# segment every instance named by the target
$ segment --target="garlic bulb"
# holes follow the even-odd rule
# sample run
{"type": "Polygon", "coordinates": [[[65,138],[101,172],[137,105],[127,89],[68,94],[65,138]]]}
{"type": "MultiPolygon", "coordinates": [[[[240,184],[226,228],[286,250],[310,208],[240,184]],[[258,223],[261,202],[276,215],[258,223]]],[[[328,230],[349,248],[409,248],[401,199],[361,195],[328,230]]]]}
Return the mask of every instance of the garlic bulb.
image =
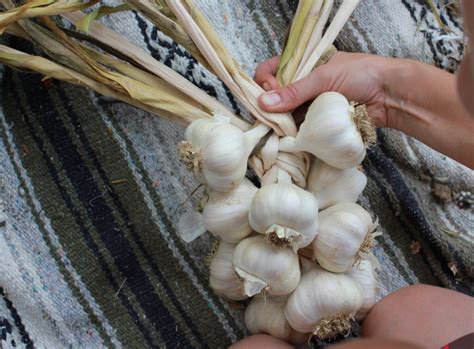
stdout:
{"type": "Polygon", "coordinates": [[[250,297],[264,291],[273,296],[280,296],[287,295],[295,289],[300,279],[300,271],[298,257],[291,249],[286,247],[276,248],[266,241],[264,236],[258,235],[243,240],[238,244],[234,252],[233,259],[233,264],[237,273],[244,281],[244,286],[246,294],[250,297]]]}
{"type": "Polygon", "coordinates": [[[243,239],[251,233],[252,229],[249,224],[249,210],[253,199],[258,189],[245,177],[237,188],[228,193],[222,193],[210,190],[208,193],[208,200],[203,209],[204,224],[207,230],[227,242],[236,243],[243,239]]]}
{"type": "Polygon", "coordinates": [[[203,208],[203,213],[195,212],[187,212],[180,217],[178,227],[178,231],[182,239],[187,242],[191,242],[207,231],[230,243],[237,243],[251,233],[252,229],[249,224],[248,216],[251,203],[258,189],[248,179],[244,178],[237,188],[227,193],[216,192],[208,189],[200,204],[203,208]]]}
{"type": "Polygon", "coordinates": [[[245,313],[245,324],[250,333],[254,334],[261,333],[265,333],[285,341],[295,344],[300,344],[305,343],[308,339],[310,335],[297,332],[289,326],[284,314],[287,298],[286,296],[280,297],[263,297],[255,296],[247,307],[245,313]]]}
{"type": "Polygon", "coordinates": [[[317,235],[312,244],[314,256],[322,267],[330,271],[337,273],[342,273],[349,269],[363,254],[369,251],[373,244],[373,231],[375,226],[372,222],[370,214],[357,204],[351,203],[339,203],[320,212],[319,217],[320,222],[317,235]]]}
{"type": "Polygon", "coordinates": [[[356,202],[366,185],[367,179],[364,173],[355,167],[342,170],[329,165],[318,159],[313,159],[307,180],[307,190],[313,193],[317,198],[319,209],[324,209],[339,202],[356,202]]]}
{"type": "Polygon", "coordinates": [[[290,245],[295,251],[310,244],[313,240],[317,232],[318,220],[318,204],[313,194],[291,183],[278,182],[264,186],[257,191],[252,203],[249,214],[249,222],[252,228],[259,233],[266,234],[268,239],[278,245],[285,244],[290,245]]]}
{"type": "Polygon", "coordinates": [[[247,298],[242,281],[238,276],[235,271],[232,264],[233,253],[235,249],[236,245],[221,241],[217,250],[210,264],[210,286],[216,294],[220,295],[232,300],[242,300],[247,298]]]}
{"type": "Polygon", "coordinates": [[[306,333],[312,333],[319,339],[327,339],[348,331],[351,326],[351,319],[356,312],[362,305],[363,298],[361,288],[358,283],[345,274],[335,274],[324,270],[318,267],[316,267],[304,273],[298,286],[288,299],[285,311],[285,316],[291,327],[299,332],[306,333]]]}
{"type": "Polygon", "coordinates": [[[347,169],[359,165],[365,157],[367,144],[375,142],[375,131],[363,106],[353,107],[342,94],[335,92],[327,92],[318,96],[310,106],[306,114],[305,120],[301,125],[296,138],[286,137],[281,140],[279,150],[292,152],[299,151],[309,152],[332,166],[342,169],[347,169]]]}
{"type": "Polygon", "coordinates": [[[198,180],[212,189],[219,192],[228,192],[237,187],[245,176],[248,158],[251,152],[260,139],[268,132],[269,128],[265,125],[260,125],[244,133],[241,129],[231,124],[228,118],[220,116],[216,116],[212,119],[202,119],[192,122],[187,128],[185,132],[185,137],[186,141],[181,143],[179,147],[179,152],[182,159],[188,169],[193,171],[198,180]]]}
{"type": "Polygon", "coordinates": [[[372,264],[369,260],[362,260],[349,270],[346,274],[358,282],[362,289],[363,298],[363,302],[362,306],[355,315],[355,319],[359,321],[363,320],[368,313],[375,304],[376,303],[377,287],[377,281],[374,268],[372,264]]]}

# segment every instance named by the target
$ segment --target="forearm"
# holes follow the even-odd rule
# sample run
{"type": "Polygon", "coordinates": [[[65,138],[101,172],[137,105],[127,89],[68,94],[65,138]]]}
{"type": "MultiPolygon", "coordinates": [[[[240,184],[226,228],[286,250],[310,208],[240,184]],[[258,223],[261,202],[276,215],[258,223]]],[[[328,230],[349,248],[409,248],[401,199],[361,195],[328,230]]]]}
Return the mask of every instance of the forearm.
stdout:
{"type": "Polygon", "coordinates": [[[387,111],[387,121],[388,127],[394,128],[414,137],[431,147],[452,158],[472,168],[474,167],[474,118],[467,113],[458,95],[456,85],[456,77],[442,70],[426,64],[409,60],[390,60],[383,69],[383,79],[385,86],[385,104],[387,111]]]}

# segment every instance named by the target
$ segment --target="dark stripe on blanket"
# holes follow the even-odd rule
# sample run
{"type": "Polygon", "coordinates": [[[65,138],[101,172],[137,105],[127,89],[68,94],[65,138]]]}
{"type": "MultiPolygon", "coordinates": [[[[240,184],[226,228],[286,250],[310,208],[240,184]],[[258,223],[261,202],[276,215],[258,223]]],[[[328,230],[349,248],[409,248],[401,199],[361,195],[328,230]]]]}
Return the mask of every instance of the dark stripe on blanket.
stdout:
{"type": "Polygon", "coordinates": [[[17,327],[21,337],[22,342],[27,349],[32,349],[35,347],[33,342],[30,336],[23,323],[20,315],[14,305],[9,299],[3,288],[0,285],[0,293],[8,309],[16,327],[17,327]]]}
{"type": "MultiPolygon", "coordinates": [[[[91,159],[93,168],[96,169],[105,186],[108,188],[107,193],[112,199],[115,206],[112,211],[117,210],[123,220],[126,224],[126,228],[130,233],[133,240],[138,247],[139,252],[144,258],[151,268],[151,270],[156,277],[174,306],[182,317],[192,333],[201,345],[205,346],[205,342],[196,327],[194,323],[182,306],[171,289],[167,280],[158,266],[153,259],[151,253],[147,250],[143,240],[139,234],[140,228],[150,230],[149,226],[140,227],[141,223],[137,217],[130,217],[129,213],[133,213],[125,208],[124,196],[129,198],[127,199],[133,201],[134,205],[140,207],[146,212],[146,205],[139,205],[142,199],[138,196],[132,200],[131,196],[135,196],[139,192],[138,188],[130,188],[120,198],[120,187],[115,186],[107,175],[106,171],[103,166],[108,164],[101,162],[98,158],[99,154],[92,147],[83,130],[83,126],[79,117],[72,106],[73,102],[62,88],[56,90],[61,100],[66,112],[72,123],[74,128],[73,132],[78,136],[87,153],[87,157],[91,159]]],[[[126,176],[123,171],[115,171],[115,176],[120,174],[120,178],[126,176]]],[[[93,137],[92,132],[88,136],[93,137]]],[[[153,226],[154,230],[159,228],[153,226]]],[[[100,147],[104,147],[103,143],[100,147]]],[[[143,214],[141,218],[143,221],[143,214]]],[[[132,180],[130,175],[130,181],[132,180]]]]}
{"type": "MultiPolygon", "coordinates": [[[[156,35],[156,41],[159,46],[168,48],[169,54],[165,57],[161,57],[160,53],[152,46],[148,32],[149,28],[146,21],[142,17],[135,13],[136,20],[146,45],[151,54],[154,58],[172,68],[171,64],[175,54],[179,56],[188,58],[190,56],[188,52],[175,48],[180,47],[173,42],[174,46],[168,42],[161,40],[156,35]]],[[[182,72],[177,71],[195,85],[214,97],[217,97],[217,93],[213,86],[206,84],[202,81],[198,81],[193,77],[194,65],[199,63],[193,58],[189,60],[186,74],[182,74],[182,72]]],[[[235,98],[225,84],[221,80],[221,83],[234,112],[238,115],[240,115],[241,111],[235,98]]],[[[153,27],[152,32],[157,29],[153,27]]]]}
{"type": "MultiPolygon", "coordinates": [[[[72,294],[80,304],[99,334],[108,348],[112,347],[112,342],[105,329],[102,322],[96,316],[87,300],[76,285],[74,280],[62,261],[57,250],[54,246],[50,238],[35,206],[32,201],[32,197],[29,189],[22,178],[20,171],[15,162],[14,159],[13,151],[8,143],[6,145],[7,151],[12,161],[11,161],[16,175],[20,181],[21,188],[25,191],[25,198],[29,208],[31,211],[35,222],[38,226],[38,228],[42,235],[43,240],[47,246],[49,251],[55,262],[60,272],[70,289],[72,294]]],[[[4,139],[7,139],[6,131],[0,123],[0,133],[4,139]]]]}
{"type": "MultiPolygon", "coordinates": [[[[442,252],[436,239],[420,208],[413,194],[406,185],[403,179],[398,171],[388,158],[384,156],[379,148],[374,147],[368,150],[368,155],[371,162],[374,166],[376,170],[380,172],[387,180],[400,203],[401,210],[407,217],[412,225],[420,232],[420,236],[430,244],[434,255],[445,275],[458,290],[465,293],[472,294],[473,292],[472,287],[454,279],[453,275],[448,266],[448,262],[442,252]]],[[[466,267],[459,258],[457,261],[461,275],[465,272],[466,267]]],[[[430,266],[432,264],[426,263],[430,266]]]]}
{"type": "MultiPolygon", "coordinates": [[[[414,5],[413,5],[407,0],[401,0],[402,4],[406,7],[415,23],[419,23],[420,21],[424,20],[427,26],[432,25],[425,18],[428,11],[427,4],[422,5],[421,11],[419,17],[417,17],[417,11],[414,5]]],[[[424,36],[432,54],[433,60],[438,67],[442,67],[442,62],[438,56],[435,46],[433,42],[431,34],[425,34],[424,36]]]]}
{"type": "MultiPolygon", "coordinates": [[[[392,191],[387,190],[390,186],[381,173],[377,173],[375,169],[371,167],[370,171],[366,171],[366,173],[371,185],[375,185],[377,193],[383,198],[383,203],[377,202],[377,206],[372,206],[374,212],[376,212],[382,226],[393,241],[397,241],[397,247],[411,270],[421,283],[436,285],[442,285],[441,281],[426,264],[426,259],[420,256],[425,253],[425,246],[423,245],[419,253],[415,255],[409,254],[411,241],[420,240],[411,231],[411,224],[401,219],[401,215],[400,208],[396,206],[396,200],[392,191]],[[392,236],[393,232],[397,232],[397,236],[392,236]]],[[[399,260],[400,256],[395,254],[392,250],[390,246],[384,245],[384,249],[392,262],[405,280],[410,280],[410,276],[405,271],[406,267],[402,265],[399,260]]]]}
{"type": "MultiPolygon", "coordinates": [[[[28,148],[32,153],[37,149],[38,154],[33,160],[33,155],[23,157],[25,166],[29,173],[36,188],[40,194],[39,198],[42,203],[43,208],[47,213],[55,230],[60,234],[65,251],[71,259],[75,267],[82,271],[81,276],[99,303],[104,300],[103,295],[109,294],[108,300],[110,305],[104,306],[102,310],[112,309],[118,311],[114,309],[114,294],[119,288],[120,284],[113,275],[103,254],[101,249],[95,242],[88,225],[79,213],[74,199],[61,182],[60,177],[46,148],[45,142],[30,118],[30,114],[25,110],[21,100],[15,105],[18,109],[16,111],[7,109],[5,114],[9,121],[14,122],[16,126],[14,130],[17,139],[23,144],[28,144],[28,148]],[[70,217],[75,223],[72,234],[77,231],[81,235],[76,235],[75,239],[71,236],[63,235],[70,232],[61,228],[70,217]],[[109,284],[110,290],[101,289],[97,290],[95,284],[97,279],[105,281],[109,284]],[[47,170],[47,175],[38,172],[39,168],[43,163],[47,170]],[[53,188],[58,191],[58,197],[50,197],[53,188]],[[57,212],[64,212],[64,207],[67,209],[67,217],[57,212]],[[92,253],[89,258],[84,259],[89,249],[92,253]],[[55,207],[59,202],[63,202],[63,207],[55,207]],[[83,243],[88,249],[76,244],[83,243]],[[88,262],[89,266],[83,266],[83,262],[88,262]],[[98,265],[101,272],[96,270],[98,265]]],[[[145,327],[140,314],[135,311],[126,294],[121,291],[115,298],[118,298],[142,334],[148,345],[155,347],[154,341],[145,327]]],[[[7,99],[15,98],[9,94],[15,92],[16,97],[21,94],[14,84],[7,91],[7,99]]],[[[40,86],[41,82],[37,81],[31,87],[40,86]]],[[[118,328],[122,327],[120,322],[115,324],[118,328]]],[[[14,82],[9,77],[4,80],[14,82]]],[[[124,335],[130,331],[123,330],[124,335]]],[[[9,108],[15,104],[9,103],[9,108]]],[[[118,330],[119,338],[122,333],[118,330]]],[[[22,74],[22,78],[29,76],[22,74]]],[[[124,340],[124,344],[128,341],[124,340]]]]}
{"type": "Polygon", "coordinates": [[[116,266],[120,271],[123,277],[127,279],[127,284],[136,297],[148,319],[153,323],[167,345],[175,345],[177,337],[185,337],[181,329],[159,298],[148,278],[144,277],[145,273],[133,252],[129,242],[113,217],[111,209],[104,200],[103,193],[84,164],[77,150],[69,137],[60,116],[56,111],[48,93],[43,89],[34,88],[41,83],[39,76],[31,76],[22,80],[26,96],[33,96],[42,100],[42,106],[47,108],[49,112],[45,113],[35,109],[35,103],[30,103],[30,107],[36,116],[37,121],[46,134],[49,140],[56,151],[62,164],[64,173],[70,180],[80,201],[84,207],[88,207],[88,216],[92,223],[99,233],[102,241],[111,254],[116,266]],[[174,333],[169,329],[177,328],[174,333]]]}
{"type": "MultiPolygon", "coordinates": [[[[218,308],[226,317],[230,325],[240,339],[243,335],[236,324],[234,317],[230,315],[228,311],[221,305],[221,300],[208,286],[208,275],[203,274],[199,269],[193,266],[194,263],[189,253],[183,245],[183,241],[179,238],[171,219],[167,214],[160,196],[154,187],[152,179],[150,178],[132,144],[128,137],[115,122],[114,118],[110,118],[116,130],[127,144],[127,149],[143,180],[157,210],[160,218],[173,241],[179,252],[192,267],[193,272],[201,284],[206,285],[206,290],[209,296],[214,302],[218,308]]],[[[110,104],[99,101],[100,104],[108,114],[113,114],[110,104]]],[[[209,323],[216,327],[216,323],[217,319],[212,319],[216,315],[212,312],[205,316],[209,319],[209,323]]],[[[200,298],[193,300],[195,306],[199,305],[200,298]]],[[[199,322],[208,320],[201,316],[199,322]]],[[[204,314],[205,309],[202,309],[200,314],[204,314]]],[[[161,137],[158,133],[157,138],[161,137]]],[[[221,330],[216,328],[215,331],[221,330]]],[[[174,278],[178,277],[175,274],[174,278]]],[[[222,342],[222,337],[219,341],[222,342]]]]}

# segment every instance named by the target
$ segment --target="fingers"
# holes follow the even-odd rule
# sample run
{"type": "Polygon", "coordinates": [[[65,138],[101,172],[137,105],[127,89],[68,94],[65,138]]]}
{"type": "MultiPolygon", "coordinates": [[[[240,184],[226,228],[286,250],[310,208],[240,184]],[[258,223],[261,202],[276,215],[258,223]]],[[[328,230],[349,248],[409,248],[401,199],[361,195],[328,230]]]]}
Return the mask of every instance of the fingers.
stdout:
{"type": "Polygon", "coordinates": [[[266,111],[271,112],[287,112],[292,110],[309,100],[314,98],[323,92],[328,91],[329,81],[325,76],[325,67],[320,67],[303,79],[300,80],[283,88],[278,88],[263,94],[258,98],[259,106],[266,111]]]}
{"type": "Polygon", "coordinates": [[[254,79],[258,84],[262,86],[263,89],[267,91],[279,88],[279,83],[275,77],[278,67],[279,59],[279,55],[269,59],[265,61],[258,66],[256,70],[254,79]]]}

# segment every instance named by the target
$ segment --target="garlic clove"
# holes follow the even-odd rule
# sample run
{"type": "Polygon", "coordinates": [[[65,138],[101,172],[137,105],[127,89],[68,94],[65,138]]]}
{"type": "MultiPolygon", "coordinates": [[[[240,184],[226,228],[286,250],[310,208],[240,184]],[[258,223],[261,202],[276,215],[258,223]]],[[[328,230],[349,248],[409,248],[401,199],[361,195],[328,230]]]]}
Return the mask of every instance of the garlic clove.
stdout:
{"type": "Polygon", "coordinates": [[[370,310],[375,305],[378,287],[378,283],[376,277],[375,268],[369,260],[361,260],[357,265],[353,266],[346,274],[356,281],[360,285],[362,289],[363,298],[363,302],[361,307],[355,315],[355,319],[359,321],[363,320],[370,310]]]}
{"type": "Polygon", "coordinates": [[[242,300],[247,298],[242,280],[237,275],[232,264],[233,255],[236,245],[228,243],[224,241],[220,241],[218,248],[210,263],[210,286],[216,294],[220,295],[232,300],[242,300]]]}
{"type": "Polygon", "coordinates": [[[245,324],[250,333],[254,334],[261,333],[265,333],[293,344],[304,344],[309,338],[308,334],[299,333],[290,327],[285,317],[284,313],[287,297],[270,297],[254,297],[251,302],[247,307],[245,313],[245,324]]]}
{"type": "Polygon", "coordinates": [[[363,191],[367,182],[367,178],[364,173],[355,167],[347,169],[339,169],[329,165],[318,159],[313,159],[307,180],[307,190],[313,193],[317,198],[319,209],[324,209],[337,203],[342,202],[356,202],[359,196],[363,191]]]}
{"type": "Polygon", "coordinates": [[[244,178],[238,187],[227,193],[222,193],[210,190],[208,193],[208,200],[204,207],[203,212],[204,224],[208,231],[226,241],[232,243],[236,243],[249,235],[252,231],[249,221],[248,215],[252,201],[258,189],[250,180],[244,178]]]}
{"type": "Polygon", "coordinates": [[[295,251],[310,244],[314,238],[317,231],[318,221],[318,203],[314,196],[309,192],[291,183],[280,183],[269,184],[259,189],[254,198],[249,213],[249,222],[252,228],[259,233],[267,235],[267,239],[278,245],[285,246],[291,246],[295,251]]]}
{"type": "Polygon", "coordinates": [[[361,163],[366,154],[366,147],[375,141],[375,129],[372,125],[363,106],[353,107],[344,96],[336,92],[327,92],[318,96],[310,106],[306,114],[305,120],[301,125],[296,137],[286,137],[281,140],[279,150],[288,152],[305,151],[310,153],[334,167],[344,169],[355,167],[361,163]]]}
{"type": "Polygon", "coordinates": [[[292,292],[298,284],[300,277],[300,271],[298,257],[290,248],[285,247],[279,248],[275,248],[265,240],[265,236],[257,235],[242,240],[237,246],[234,252],[233,259],[233,264],[236,271],[243,280],[245,285],[248,297],[264,291],[270,295],[279,296],[286,295],[292,292]]]}
{"type": "Polygon", "coordinates": [[[180,218],[178,224],[178,233],[183,241],[188,243],[193,241],[206,232],[206,228],[204,222],[203,216],[198,212],[191,211],[183,214],[180,218]]]}
{"type": "Polygon", "coordinates": [[[336,273],[342,273],[346,271],[370,249],[373,243],[373,233],[374,226],[370,214],[357,204],[351,203],[339,203],[320,212],[318,233],[312,244],[314,257],[323,268],[336,273]]]}
{"type": "Polygon", "coordinates": [[[354,314],[361,308],[363,300],[362,291],[360,285],[348,276],[344,274],[335,274],[324,270],[318,267],[316,267],[305,272],[301,278],[299,285],[289,297],[285,309],[285,316],[292,328],[299,332],[306,333],[311,333],[319,339],[324,340],[349,331],[351,327],[351,320],[354,314]]]}

